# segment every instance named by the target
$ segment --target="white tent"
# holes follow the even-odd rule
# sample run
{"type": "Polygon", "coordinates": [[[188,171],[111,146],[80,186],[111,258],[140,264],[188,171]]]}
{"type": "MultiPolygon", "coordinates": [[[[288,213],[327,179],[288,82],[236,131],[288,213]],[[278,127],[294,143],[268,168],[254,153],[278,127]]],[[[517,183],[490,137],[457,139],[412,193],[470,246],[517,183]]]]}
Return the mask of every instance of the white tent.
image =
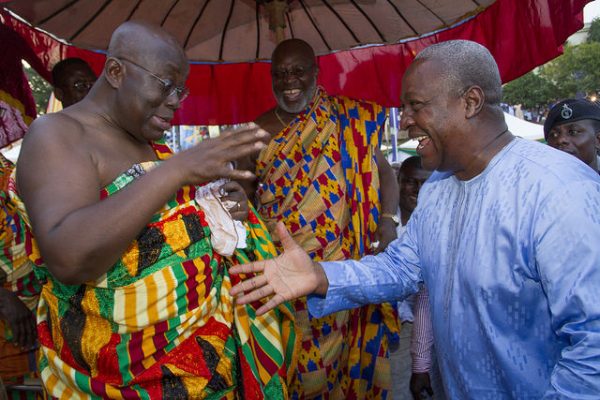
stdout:
{"type": "MultiPolygon", "coordinates": [[[[521,119],[507,113],[504,113],[506,122],[510,131],[513,135],[521,137],[526,139],[539,141],[544,139],[543,129],[543,125],[532,123],[521,119]]],[[[399,150],[411,151],[414,152],[418,144],[417,140],[412,139],[399,146],[399,150]]]]}

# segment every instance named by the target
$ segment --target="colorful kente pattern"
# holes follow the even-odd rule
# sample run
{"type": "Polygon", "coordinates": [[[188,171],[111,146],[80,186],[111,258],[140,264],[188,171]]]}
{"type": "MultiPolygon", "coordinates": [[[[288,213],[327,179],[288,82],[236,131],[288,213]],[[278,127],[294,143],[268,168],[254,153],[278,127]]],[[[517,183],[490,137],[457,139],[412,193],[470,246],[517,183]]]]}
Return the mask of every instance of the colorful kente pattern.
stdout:
{"type": "Polygon", "coordinates": [[[37,304],[38,295],[41,291],[41,284],[34,278],[33,265],[29,260],[26,252],[26,244],[29,239],[30,232],[27,228],[27,216],[23,207],[16,199],[15,166],[0,153],[0,245],[2,249],[0,256],[0,268],[3,279],[3,286],[17,295],[32,311],[37,304]]]}
{"type": "MultiPolygon", "coordinates": [[[[26,215],[14,199],[16,192],[14,165],[0,153],[0,281],[4,289],[12,292],[33,312],[37,304],[41,286],[35,277],[33,270],[33,264],[29,261],[25,249],[26,238],[29,234],[25,222],[26,215]]],[[[0,321],[0,376],[6,385],[21,384],[25,378],[35,378],[36,361],[36,350],[27,351],[13,344],[14,339],[12,331],[7,323],[0,321]]]]}
{"type": "MultiPolygon", "coordinates": [[[[341,97],[330,97],[319,88],[315,99],[306,110],[274,137],[259,157],[256,173],[261,182],[258,192],[260,214],[272,232],[277,221],[283,220],[294,238],[314,260],[339,260],[349,258],[359,258],[367,253],[376,231],[379,214],[379,177],[374,155],[385,120],[385,110],[374,104],[356,101],[341,97]]],[[[305,298],[294,302],[296,325],[302,333],[302,347],[299,354],[298,377],[291,389],[292,399],[386,399],[390,385],[390,370],[388,355],[388,343],[390,339],[396,340],[399,329],[395,312],[389,304],[369,306],[316,319],[308,313],[305,298]]]]}
{"type": "MultiPolygon", "coordinates": [[[[65,285],[52,278],[44,266],[34,242],[31,247],[31,257],[36,263],[36,272],[44,284],[38,310],[38,329],[41,346],[40,371],[45,387],[50,396],[62,399],[85,398],[167,399],[284,399],[288,397],[288,381],[294,376],[296,343],[291,305],[286,304],[263,316],[256,316],[257,303],[247,306],[236,306],[228,290],[243,277],[229,275],[228,268],[234,264],[272,257],[276,250],[264,226],[252,210],[249,214],[247,248],[227,258],[213,252],[210,240],[211,232],[202,211],[195,201],[195,187],[189,186],[181,189],[152,219],[115,265],[102,277],[82,285],[65,285]]],[[[101,191],[100,198],[111,196],[160,163],[156,161],[136,165],[101,191]]],[[[155,142],[154,148],[161,160],[172,154],[166,145],[155,142]]]]}

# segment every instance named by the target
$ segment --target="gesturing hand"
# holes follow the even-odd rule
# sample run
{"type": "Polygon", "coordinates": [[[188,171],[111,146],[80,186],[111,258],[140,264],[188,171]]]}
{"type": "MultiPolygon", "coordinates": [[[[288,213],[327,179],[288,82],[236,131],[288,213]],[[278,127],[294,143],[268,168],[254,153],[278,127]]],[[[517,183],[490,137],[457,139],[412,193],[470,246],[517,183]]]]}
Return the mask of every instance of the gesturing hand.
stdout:
{"type": "Polygon", "coordinates": [[[244,127],[225,131],[219,137],[204,140],[197,145],[175,155],[168,162],[173,165],[177,164],[177,170],[181,172],[182,184],[198,184],[220,178],[228,178],[234,180],[242,180],[256,178],[252,172],[235,169],[231,168],[232,162],[238,159],[260,151],[266,146],[264,142],[270,136],[267,132],[259,128],[256,124],[251,123],[244,127]]]}
{"type": "Polygon", "coordinates": [[[226,183],[219,188],[219,194],[222,194],[221,199],[227,208],[233,219],[241,221],[245,221],[248,217],[249,208],[247,196],[242,186],[237,181],[231,181],[226,183]]]}
{"type": "Polygon", "coordinates": [[[15,343],[19,345],[25,350],[32,349],[37,338],[35,316],[15,294],[6,289],[0,288],[0,318],[6,322],[12,331],[15,343]]]}
{"type": "Polygon", "coordinates": [[[326,276],[321,266],[313,262],[308,255],[292,238],[287,231],[283,223],[279,222],[276,227],[276,231],[281,241],[284,251],[280,256],[270,260],[265,260],[247,264],[234,266],[229,270],[232,274],[255,273],[263,272],[262,274],[237,284],[231,289],[230,294],[234,296],[240,296],[236,299],[238,304],[246,304],[273,295],[268,301],[257,310],[257,315],[261,315],[276,307],[284,302],[316,292],[322,295],[326,293],[328,284],[326,276]]]}

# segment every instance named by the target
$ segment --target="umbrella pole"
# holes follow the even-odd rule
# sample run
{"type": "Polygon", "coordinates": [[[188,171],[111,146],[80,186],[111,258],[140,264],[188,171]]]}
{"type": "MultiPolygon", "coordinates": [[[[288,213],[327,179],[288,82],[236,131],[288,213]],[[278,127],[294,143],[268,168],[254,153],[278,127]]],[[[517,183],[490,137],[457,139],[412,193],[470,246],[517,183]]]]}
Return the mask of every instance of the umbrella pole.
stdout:
{"type": "Polygon", "coordinates": [[[288,4],[286,0],[273,0],[264,4],[266,9],[269,17],[269,26],[270,30],[274,32],[277,45],[285,39],[285,30],[286,26],[285,19],[285,14],[288,9],[288,4]]]}

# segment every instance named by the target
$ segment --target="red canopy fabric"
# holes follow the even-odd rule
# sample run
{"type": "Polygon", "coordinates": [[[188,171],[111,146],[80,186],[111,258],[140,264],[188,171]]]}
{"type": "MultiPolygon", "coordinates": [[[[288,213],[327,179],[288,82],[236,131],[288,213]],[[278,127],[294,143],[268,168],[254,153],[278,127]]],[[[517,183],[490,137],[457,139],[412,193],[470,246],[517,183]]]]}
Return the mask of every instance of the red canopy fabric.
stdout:
{"type": "MultiPolygon", "coordinates": [[[[372,46],[339,52],[317,57],[320,70],[319,82],[330,93],[374,101],[386,106],[400,106],[399,96],[402,74],[417,53],[428,45],[452,39],[466,39],[479,42],[490,50],[498,63],[503,81],[508,82],[561,54],[563,44],[569,36],[583,27],[583,8],[589,0],[499,0],[475,16],[450,28],[392,45],[372,46]]],[[[276,104],[271,92],[270,62],[256,62],[252,63],[238,63],[192,64],[188,83],[191,93],[176,115],[175,124],[200,125],[231,124],[250,121],[276,104]]],[[[14,18],[9,18],[9,24],[25,37],[46,64],[58,53],[59,58],[76,56],[88,60],[96,72],[100,71],[104,58],[102,54],[65,45],[31,28],[14,18]],[[52,57],[43,55],[50,52],[52,57]]]]}

